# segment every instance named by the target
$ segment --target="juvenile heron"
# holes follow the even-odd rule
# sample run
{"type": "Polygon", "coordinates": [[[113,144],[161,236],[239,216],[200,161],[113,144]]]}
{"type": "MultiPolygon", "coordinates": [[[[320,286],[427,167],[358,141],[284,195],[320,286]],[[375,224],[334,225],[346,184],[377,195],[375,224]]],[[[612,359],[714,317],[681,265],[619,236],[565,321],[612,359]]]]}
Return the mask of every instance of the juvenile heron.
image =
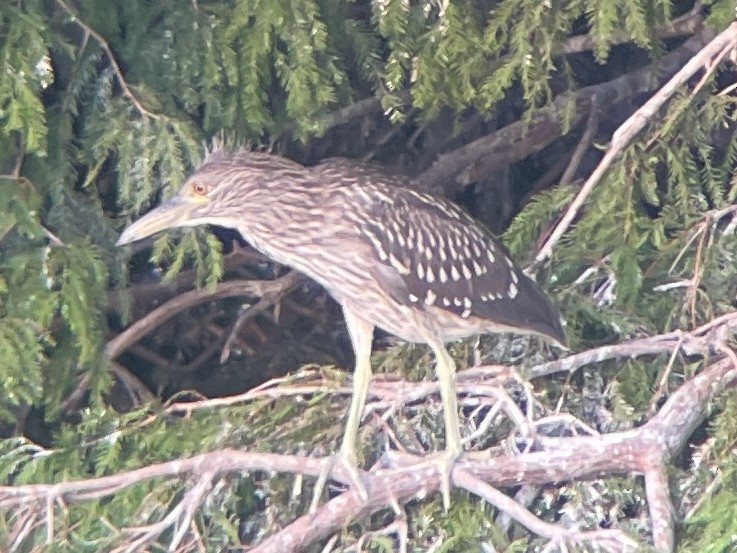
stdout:
{"type": "Polygon", "coordinates": [[[272,259],[300,271],[326,288],[342,307],[356,357],[352,398],[342,445],[317,482],[316,500],[335,463],[343,467],[365,501],[367,494],[357,467],[356,438],[367,396],[371,374],[370,358],[374,326],[406,340],[427,344],[434,353],[443,406],[447,449],[436,458],[441,465],[443,501],[448,507],[451,467],[462,451],[455,386],[455,364],[443,343],[476,334],[506,332],[538,335],[559,346],[566,341],[559,314],[541,288],[520,271],[501,244],[485,228],[452,203],[412,190],[407,179],[391,176],[347,160],[329,160],[310,169],[277,155],[241,151],[234,153],[218,151],[210,155],[173,198],[126,228],[117,243],[123,245],[168,228],[212,224],[235,229],[251,244],[272,259]]]}

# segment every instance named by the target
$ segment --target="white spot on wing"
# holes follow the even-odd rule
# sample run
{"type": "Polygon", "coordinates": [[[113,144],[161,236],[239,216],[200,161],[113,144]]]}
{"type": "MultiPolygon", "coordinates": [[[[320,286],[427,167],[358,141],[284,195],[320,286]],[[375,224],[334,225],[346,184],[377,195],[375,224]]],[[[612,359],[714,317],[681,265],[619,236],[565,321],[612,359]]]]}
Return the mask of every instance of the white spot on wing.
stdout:
{"type": "Polygon", "coordinates": [[[462,271],[465,278],[465,279],[469,280],[472,278],[472,274],[470,270],[466,264],[462,264],[462,271]]]}
{"type": "Polygon", "coordinates": [[[495,261],[495,257],[493,253],[493,251],[491,247],[490,246],[487,250],[487,257],[489,261],[489,262],[494,263],[495,261]]]}
{"type": "Polygon", "coordinates": [[[410,270],[409,266],[403,263],[392,254],[390,254],[389,259],[392,266],[401,274],[406,275],[410,273],[410,270]]]}
{"type": "Polygon", "coordinates": [[[431,290],[428,290],[424,302],[426,305],[430,306],[434,304],[437,297],[435,293],[431,290]]]}
{"type": "Polygon", "coordinates": [[[416,303],[419,299],[416,295],[410,293],[408,297],[409,297],[409,299],[412,303],[416,303]]]}
{"type": "Polygon", "coordinates": [[[509,298],[511,299],[515,298],[518,292],[518,288],[517,287],[514,283],[510,283],[508,291],[509,298]]]}
{"type": "Polygon", "coordinates": [[[433,283],[435,280],[435,276],[430,266],[428,266],[426,274],[426,281],[429,283],[433,283]]]}
{"type": "Polygon", "coordinates": [[[448,276],[444,268],[441,266],[439,270],[439,279],[441,283],[446,283],[448,279],[448,276]]]}
{"type": "Polygon", "coordinates": [[[455,265],[451,265],[451,276],[454,281],[456,281],[460,280],[460,274],[455,265]]]}

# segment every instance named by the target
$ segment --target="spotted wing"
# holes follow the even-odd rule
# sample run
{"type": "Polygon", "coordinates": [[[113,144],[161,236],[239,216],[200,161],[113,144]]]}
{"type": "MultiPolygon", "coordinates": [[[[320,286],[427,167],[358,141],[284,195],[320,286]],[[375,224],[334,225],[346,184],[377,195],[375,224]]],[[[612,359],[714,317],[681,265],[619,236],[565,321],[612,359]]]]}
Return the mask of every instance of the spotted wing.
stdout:
{"type": "Polygon", "coordinates": [[[463,319],[480,318],[489,322],[487,330],[496,327],[543,334],[565,344],[565,337],[558,313],[542,289],[515,265],[503,245],[475,220],[453,203],[417,191],[415,181],[400,175],[389,175],[377,167],[340,158],[326,160],[312,170],[330,182],[341,182],[364,207],[349,214],[362,239],[371,246],[377,261],[373,277],[399,303],[424,309],[435,307],[455,314],[463,319]]]}
{"type": "Polygon", "coordinates": [[[489,321],[488,328],[513,329],[547,335],[562,343],[565,341],[558,313],[540,287],[526,276],[513,262],[503,245],[479,224],[455,205],[411,190],[401,189],[381,199],[382,190],[378,190],[371,216],[365,218],[361,231],[372,246],[380,264],[376,271],[381,284],[399,301],[422,308],[437,307],[453,313],[464,319],[475,317],[489,321]]]}

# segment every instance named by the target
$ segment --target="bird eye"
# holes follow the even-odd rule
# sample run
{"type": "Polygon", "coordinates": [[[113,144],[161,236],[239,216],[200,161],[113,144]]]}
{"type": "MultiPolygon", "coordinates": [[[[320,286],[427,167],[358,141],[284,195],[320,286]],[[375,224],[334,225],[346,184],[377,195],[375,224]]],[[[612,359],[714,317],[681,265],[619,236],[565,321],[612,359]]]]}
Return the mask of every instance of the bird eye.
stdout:
{"type": "Polygon", "coordinates": [[[193,190],[195,194],[200,195],[206,195],[208,191],[208,187],[204,184],[199,182],[193,184],[193,190]]]}

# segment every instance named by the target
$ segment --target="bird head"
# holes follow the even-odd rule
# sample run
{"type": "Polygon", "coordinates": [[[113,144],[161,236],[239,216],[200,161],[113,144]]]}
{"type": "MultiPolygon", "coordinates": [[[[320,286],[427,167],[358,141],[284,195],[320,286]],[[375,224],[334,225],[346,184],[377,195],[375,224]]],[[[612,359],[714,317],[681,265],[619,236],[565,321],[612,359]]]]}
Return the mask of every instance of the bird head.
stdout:
{"type": "Polygon", "coordinates": [[[147,237],[167,229],[211,224],[231,228],[237,228],[259,213],[274,195],[270,185],[281,180],[285,173],[295,173],[305,168],[296,163],[274,155],[250,152],[233,153],[217,152],[210,156],[187,180],[180,190],[169,200],[145,215],[126,228],[117,241],[117,245],[124,245],[147,237]]]}

